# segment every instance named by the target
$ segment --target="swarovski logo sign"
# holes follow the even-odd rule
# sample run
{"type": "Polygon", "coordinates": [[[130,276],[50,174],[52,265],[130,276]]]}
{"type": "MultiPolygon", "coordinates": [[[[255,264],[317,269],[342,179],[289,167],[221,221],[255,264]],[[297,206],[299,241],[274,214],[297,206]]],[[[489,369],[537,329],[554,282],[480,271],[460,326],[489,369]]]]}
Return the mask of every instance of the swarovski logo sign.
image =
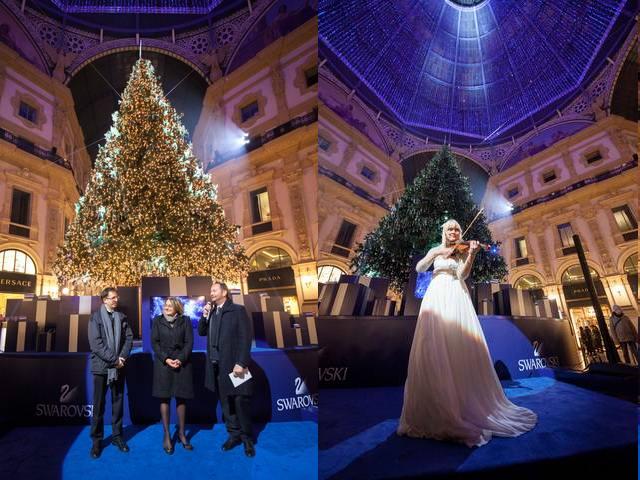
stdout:
{"type": "Polygon", "coordinates": [[[348,367],[328,367],[324,368],[319,368],[319,378],[321,382],[345,382],[347,378],[348,371],[348,367]]]}
{"type": "Polygon", "coordinates": [[[69,384],[63,384],[60,389],[60,394],[58,403],[40,403],[36,404],[36,408],[35,415],[39,417],[65,417],[70,418],[75,417],[84,418],[88,418],[92,417],[93,411],[93,405],[86,405],[74,403],[78,395],[78,387],[70,388],[69,384]]]}
{"type": "Polygon", "coordinates": [[[276,403],[278,411],[290,410],[314,407],[318,407],[318,393],[310,394],[308,388],[304,380],[300,377],[296,377],[294,381],[295,392],[295,396],[277,399],[276,403]]]}
{"type": "Polygon", "coordinates": [[[558,356],[542,356],[542,347],[543,343],[536,340],[532,343],[533,351],[533,358],[518,359],[518,371],[529,371],[538,370],[546,368],[556,368],[560,366],[560,361],[558,356]]]}

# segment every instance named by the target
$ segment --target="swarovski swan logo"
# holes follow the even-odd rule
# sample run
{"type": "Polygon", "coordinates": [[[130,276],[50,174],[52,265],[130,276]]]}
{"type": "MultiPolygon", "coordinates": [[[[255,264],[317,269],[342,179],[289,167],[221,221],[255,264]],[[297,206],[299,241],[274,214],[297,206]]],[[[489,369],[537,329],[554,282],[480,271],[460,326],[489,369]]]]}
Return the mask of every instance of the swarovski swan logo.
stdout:
{"type": "Polygon", "coordinates": [[[72,399],[75,398],[77,390],[77,386],[72,389],[71,390],[69,384],[65,384],[61,386],[60,393],[60,397],[59,399],[60,403],[67,403],[71,402],[72,399]]]}
{"type": "Polygon", "coordinates": [[[539,357],[541,355],[542,347],[543,343],[538,341],[539,340],[535,340],[532,344],[533,346],[533,353],[535,357],[539,357]]]}
{"type": "Polygon", "coordinates": [[[533,353],[533,358],[518,359],[518,371],[527,371],[538,370],[548,368],[556,368],[560,366],[560,361],[559,357],[555,355],[549,356],[543,356],[543,350],[542,352],[543,342],[536,340],[532,341],[533,353]]]}
{"type": "Polygon", "coordinates": [[[304,395],[308,393],[308,389],[304,380],[300,377],[296,377],[294,381],[295,385],[295,394],[298,395],[304,395]]]}
{"type": "Polygon", "coordinates": [[[318,403],[318,393],[310,393],[304,378],[300,377],[296,377],[294,380],[295,392],[295,397],[281,398],[276,400],[277,410],[280,411],[302,409],[307,409],[317,407],[318,403]]]}
{"type": "Polygon", "coordinates": [[[63,384],[60,388],[58,403],[40,403],[36,404],[35,416],[40,417],[56,417],[79,418],[90,418],[93,414],[93,404],[76,404],[79,391],[77,386],[71,388],[69,384],[63,384]]]}

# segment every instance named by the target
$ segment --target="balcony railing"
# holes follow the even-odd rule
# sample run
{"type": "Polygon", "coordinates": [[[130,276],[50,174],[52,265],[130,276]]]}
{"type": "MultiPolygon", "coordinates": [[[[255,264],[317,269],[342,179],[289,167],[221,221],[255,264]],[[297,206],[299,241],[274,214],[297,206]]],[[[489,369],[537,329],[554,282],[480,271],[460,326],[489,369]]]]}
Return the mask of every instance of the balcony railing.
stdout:
{"type": "Polygon", "coordinates": [[[0,127],[0,138],[15,145],[20,149],[40,158],[54,163],[62,167],[72,171],[71,164],[65,159],[56,153],[55,149],[53,150],[46,150],[36,145],[32,142],[20,136],[14,134],[0,127]]]}
{"type": "Polygon", "coordinates": [[[257,149],[270,142],[297,129],[313,124],[318,121],[318,109],[314,108],[312,112],[292,119],[260,135],[249,138],[249,142],[241,148],[223,153],[217,151],[215,156],[207,165],[205,172],[232,159],[240,157],[252,151],[257,149]]]}

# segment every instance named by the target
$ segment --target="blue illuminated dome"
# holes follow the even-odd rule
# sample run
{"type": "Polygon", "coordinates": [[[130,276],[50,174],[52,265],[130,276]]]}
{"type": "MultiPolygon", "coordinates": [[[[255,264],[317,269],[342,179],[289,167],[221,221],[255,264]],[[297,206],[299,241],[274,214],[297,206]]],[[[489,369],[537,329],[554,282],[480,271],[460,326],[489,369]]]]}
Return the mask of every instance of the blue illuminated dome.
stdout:
{"type": "Polygon", "coordinates": [[[462,144],[480,144],[528,131],[552,115],[575,96],[604,64],[607,56],[622,43],[634,20],[634,7],[623,0],[382,0],[321,0],[319,19],[321,54],[330,61],[329,67],[375,109],[380,110],[412,133],[462,144]]]}

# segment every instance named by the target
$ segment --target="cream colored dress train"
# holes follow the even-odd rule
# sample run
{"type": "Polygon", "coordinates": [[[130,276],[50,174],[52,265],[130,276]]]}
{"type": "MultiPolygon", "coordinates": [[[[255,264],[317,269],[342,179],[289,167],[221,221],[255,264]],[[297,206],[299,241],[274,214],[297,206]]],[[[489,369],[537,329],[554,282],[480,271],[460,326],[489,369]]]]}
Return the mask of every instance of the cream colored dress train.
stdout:
{"type": "Polygon", "coordinates": [[[433,277],[422,301],[412,344],[404,393],[404,402],[397,433],[403,435],[461,442],[469,446],[483,446],[494,436],[515,437],[532,429],[537,421],[537,415],[530,410],[516,405],[507,399],[494,369],[485,338],[464,281],[468,274],[465,270],[463,261],[434,255],[433,248],[417,266],[417,271],[426,271],[434,261],[433,277]]]}

